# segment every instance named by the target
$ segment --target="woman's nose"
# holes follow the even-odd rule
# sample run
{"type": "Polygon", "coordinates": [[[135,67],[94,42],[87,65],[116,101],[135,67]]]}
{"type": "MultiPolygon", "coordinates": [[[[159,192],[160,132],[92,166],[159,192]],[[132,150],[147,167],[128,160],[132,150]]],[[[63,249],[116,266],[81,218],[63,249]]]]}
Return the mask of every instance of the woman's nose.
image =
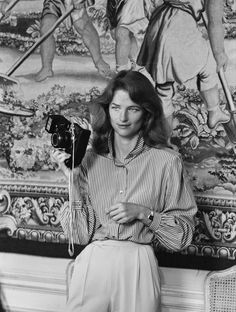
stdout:
{"type": "Polygon", "coordinates": [[[119,116],[121,121],[127,120],[128,116],[127,111],[125,110],[121,110],[120,112],[120,116],[119,116]]]}

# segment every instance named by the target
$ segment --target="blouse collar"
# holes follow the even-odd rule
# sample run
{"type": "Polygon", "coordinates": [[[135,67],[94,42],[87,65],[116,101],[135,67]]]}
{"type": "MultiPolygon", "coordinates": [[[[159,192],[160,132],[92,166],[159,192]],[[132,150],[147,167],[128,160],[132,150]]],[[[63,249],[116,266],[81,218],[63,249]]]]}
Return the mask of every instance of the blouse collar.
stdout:
{"type": "MultiPolygon", "coordinates": [[[[146,146],[142,135],[142,131],[140,131],[136,143],[134,147],[125,158],[125,163],[127,163],[137,156],[147,148],[147,146],[146,146]]],[[[112,159],[116,162],[114,155],[115,155],[114,144],[113,145],[114,139],[114,133],[115,132],[111,131],[108,137],[108,147],[109,151],[107,155],[108,157],[112,159]]]]}

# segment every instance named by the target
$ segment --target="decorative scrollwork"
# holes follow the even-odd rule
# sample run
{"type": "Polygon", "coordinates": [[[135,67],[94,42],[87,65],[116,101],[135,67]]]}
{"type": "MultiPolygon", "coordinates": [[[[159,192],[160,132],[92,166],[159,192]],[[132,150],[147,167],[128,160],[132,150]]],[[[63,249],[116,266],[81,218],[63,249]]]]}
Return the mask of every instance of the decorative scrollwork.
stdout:
{"type": "Polygon", "coordinates": [[[0,230],[5,230],[7,231],[7,235],[12,236],[16,229],[17,229],[17,225],[16,221],[13,217],[8,215],[5,215],[0,217],[0,230]]]}
{"type": "MultiPolygon", "coordinates": [[[[0,193],[0,229],[6,229],[8,235],[16,239],[36,241],[48,243],[65,243],[67,241],[60,225],[60,209],[68,200],[68,191],[66,187],[62,186],[47,186],[21,185],[5,185],[3,190],[0,193]]],[[[196,224],[195,231],[192,243],[182,254],[189,255],[203,256],[219,258],[236,260],[236,200],[230,198],[226,199],[222,198],[203,196],[197,196],[198,212],[195,218],[196,224]]]]}
{"type": "Polygon", "coordinates": [[[9,215],[6,214],[8,213],[11,203],[11,201],[9,193],[5,190],[0,190],[0,230],[7,230],[7,234],[10,236],[12,236],[17,227],[17,224],[15,218],[9,215]]]}
{"type": "Polygon", "coordinates": [[[7,212],[9,208],[11,203],[10,196],[8,192],[6,190],[2,189],[1,191],[0,189],[0,214],[6,213],[7,212]]]}
{"type": "Polygon", "coordinates": [[[4,184],[0,194],[0,229],[8,229],[7,234],[15,238],[47,242],[53,242],[62,243],[66,241],[64,234],[60,225],[60,218],[59,216],[61,207],[68,199],[68,191],[67,187],[61,186],[43,185],[45,186],[31,184],[25,185],[20,183],[15,185],[9,184],[4,184]]]}
{"type": "Polygon", "coordinates": [[[28,226],[36,225],[40,226],[44,225],[55,226],[59,226],[60,222],[59,217],[60,206],[61,207],[65,201],[64,197],[59,198],[51,197],[40,197],[36,198],[28,197],[17,197],[12,200],[11,214],[16,218],[18,226],[25,225],[30,225],[28,226]]]}
{"type": "Polygon", "coordinates": [[[208,212],[210,213],[204,212],[203,211],[203,215],[205,223],[205,224],[211,236],[215,241],[226,242],[232,242],[235,240],[236,236],[236,213],[227,211],[225,212],[219,209],[215,209],[215,210],[208,212]]]}

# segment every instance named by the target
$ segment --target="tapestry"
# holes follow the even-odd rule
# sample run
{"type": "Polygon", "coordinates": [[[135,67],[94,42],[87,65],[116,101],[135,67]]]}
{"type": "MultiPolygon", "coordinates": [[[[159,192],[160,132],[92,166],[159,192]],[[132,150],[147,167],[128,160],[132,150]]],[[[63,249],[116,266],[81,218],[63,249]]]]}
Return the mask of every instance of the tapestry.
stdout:
{"type": "MultiPolygon", "coordinates": [[[[49,115],[80,116],[89,119],[88,104],[99,95],[118,68],[117,59],[117,46],[115,30],[121,18],[131,19],[134,25],[132,31],[136,40],[136,53],[142,45],[146,28],[154,11],[161,1],[144,1],[143,10],[133,11],[132,4],[126,10],[126,16],[120,16],[119,12],[126,1],[108,1],[102,0],[88,1],[79,1],[77,13],[70,1],[64,0],[47,1],[39,0],[28,1],[16,1],[5,16],[0,16],[0,228],[9,238],[59,244],[68,242],[60,226],[59,213],[62,206],[68,199],[68,183],[50,156],[52,148],[52,135],[45,130],[49,115]],[[94,27],[85,26],[88,34],[82,29],[87,17],[94,27]],[[141,23],[134,20],[140,13],[142,17],[141,23]],[[52,34],[54,39],[48,48],[48,40],[52,34]]],[[[229,59],[223,82],[219,80],[220,107],[229,111],[231,120],[224,124],[216,124],[212,129],[207,125],[208,112],[198,92],[196,78],[183,85],[176,83],[174,98],[174,130],[172,136],[172,142],[182,155],[189,178],[194,191],[199,209],[196,219],[196,229],[192,243],[182,254],[186,255],[205,256],[235,260],[236,252],[236,131],[232,124],[235,119],[236,91],[236,0],[226,0],[224,8],[224,46],[229,59]]],[[[205,21],[199,16],[197,23],[203,37],[209,41],[205,21]]],[[[141,70],[130,52],[129,57],[129,67],[134,70],[141,70]]],[[[142,69],[149,79],[149,74],[142,69]]]]}

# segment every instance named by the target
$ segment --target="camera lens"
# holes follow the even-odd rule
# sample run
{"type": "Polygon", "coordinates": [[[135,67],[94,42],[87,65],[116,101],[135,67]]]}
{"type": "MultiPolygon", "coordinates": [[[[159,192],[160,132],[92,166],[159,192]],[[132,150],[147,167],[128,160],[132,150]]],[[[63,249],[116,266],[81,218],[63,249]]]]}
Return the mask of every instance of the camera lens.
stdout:
{"type": "Polygon", "coordinates": [[[71,144],[71,136],[69,132],[65,132],[61,133],[57,132],[58,133],[53,133],[51,139],[52,146],[54,146],[56,148],[69,148],[71,144]]]}

